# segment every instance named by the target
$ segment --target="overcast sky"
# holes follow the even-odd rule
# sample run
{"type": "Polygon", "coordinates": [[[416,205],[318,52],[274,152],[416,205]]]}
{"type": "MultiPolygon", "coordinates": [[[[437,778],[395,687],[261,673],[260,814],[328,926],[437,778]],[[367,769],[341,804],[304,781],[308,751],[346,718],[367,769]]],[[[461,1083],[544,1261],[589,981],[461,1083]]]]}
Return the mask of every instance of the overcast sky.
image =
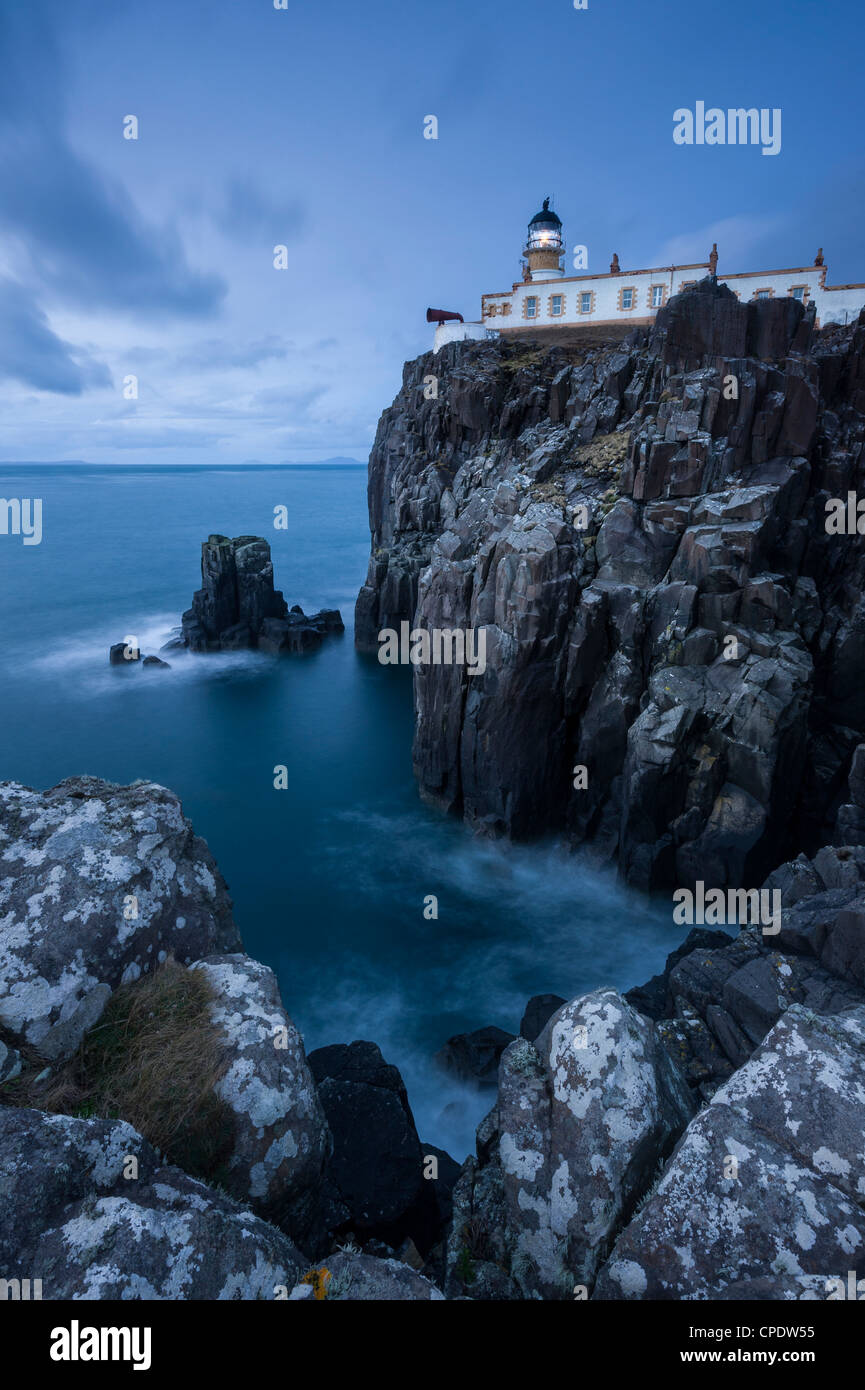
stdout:
{"type": "Polygon", "coordinates": [[[307,462],[341,455],[365,460],[380,413],[398,388],[403,362],[431,346],[427,304],[479,317],[481,292],[506,289],[518,275],[526,223],[550,194],[569,242],[588,246],[590,271],[606,271],[615,250],[624,269],[707,259],[712,241],[719,243],[719,272],[810,264],[822,244],[832,284],[864,280],[861,93],[862,5],[843,2],[590,0],[582,12],[569,0],[378,0],[275,4],[270,0],[0,0],[0,460],[178,463],[307,462]],[[701,100],[708,106],[782,108],[782,149],[774,158],[753,147],[681,147],[673,143],[673,111],[701,100]],[[289,269],[273,269],[275,244],[288,246],[289,269]],[[127,115],[140,120],[138,141],[122,138],[127,115]],[[124,378],[138,376],[138,400],[124,399],[124,378]],[[438,140],[422,136],[427,115],[438,118],[438,140]]]}

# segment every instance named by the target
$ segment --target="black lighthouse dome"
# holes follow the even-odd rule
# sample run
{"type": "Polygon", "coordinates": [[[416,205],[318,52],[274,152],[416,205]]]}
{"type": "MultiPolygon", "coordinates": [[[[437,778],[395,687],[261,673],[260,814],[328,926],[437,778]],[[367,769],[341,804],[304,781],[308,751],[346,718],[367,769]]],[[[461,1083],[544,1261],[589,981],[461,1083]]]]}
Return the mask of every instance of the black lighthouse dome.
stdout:
{"type": "Polygon", "coordinates": [[[543,204],[542,210],[535,215],[531,220],[529,224],[530,229],[537,227],[546,227],[559,229],[563,226],[561,220],[555,212],[550,209],[549,204],[549,198],[545,198],[543,204]]]}

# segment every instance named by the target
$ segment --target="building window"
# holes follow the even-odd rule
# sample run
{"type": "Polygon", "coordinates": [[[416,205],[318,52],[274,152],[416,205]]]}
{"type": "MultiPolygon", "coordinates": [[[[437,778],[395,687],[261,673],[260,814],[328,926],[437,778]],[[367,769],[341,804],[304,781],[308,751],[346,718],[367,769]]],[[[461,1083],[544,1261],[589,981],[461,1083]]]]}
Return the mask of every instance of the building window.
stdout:
{"type": "Polygon", "coordinates": [[[618,304],[619,310],[627,311],[633,309],[635,302],[635,289],[631,287],[619,289],[618,304]]]}
{"type": "Polygon", "coordinates": [[[688,280],[683,282],[682,282],[679,288],[680,292],[691,288],[697,284],[697,280],[688,280]]]}
{"type": "Polygon", "coordinates": [[[579,296],[579,312],[582,314],[589,314],[593,311],[595,294],[591,292],[581,292],[579,296]]]}
{"type": "Polygon", "coordinates": [[[661,285],[651,285],[649,295],[649,303],[650,307],[656,309],[662,307],[665,301],[665,286],[661,285]]]}
{"type": "Polygon", "coordinates": [[[762,299],[769,299],[773,297],[773,290],[770,288],[759,289],[754,291],[754,298],[759,300],[762,299]]]}
{"type": "Polygon", "coordinates": [[[560,294],[555,294],[550,296],[549,305],[549,313],[551,317],[555,317],[562,316],[564,308],[564,297],[560,294]]]}
{"type": "Polygon", "coordinates": [[[793,298],[803,303],[806,303],[809,293],[809,286],[805,285],[793,285],[788,292],[793,298]]]}
{"type": "Polygon", "coordinates": [[[524,310],[526,318],[533,318],[537,317],[538,309],[538,299],[534,296],[527,296],[524,302],[524,310]]]}

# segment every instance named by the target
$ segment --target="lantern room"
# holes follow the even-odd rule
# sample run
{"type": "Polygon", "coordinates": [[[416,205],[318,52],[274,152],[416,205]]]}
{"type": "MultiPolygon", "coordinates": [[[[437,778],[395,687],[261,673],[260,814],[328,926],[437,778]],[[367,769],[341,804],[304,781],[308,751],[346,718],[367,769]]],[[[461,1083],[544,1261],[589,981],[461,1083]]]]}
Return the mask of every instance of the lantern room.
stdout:
{"type": "Polygon", "coordinates": [[[533,281],[561,278],[564,273],[560,262],[565,250],[561,221],[557,214],[549,208],[550,199],[546,198],[540,211],[531,220],[528,226],[527,239],[523,254],[527,263],[526,277],[533,281]]]}

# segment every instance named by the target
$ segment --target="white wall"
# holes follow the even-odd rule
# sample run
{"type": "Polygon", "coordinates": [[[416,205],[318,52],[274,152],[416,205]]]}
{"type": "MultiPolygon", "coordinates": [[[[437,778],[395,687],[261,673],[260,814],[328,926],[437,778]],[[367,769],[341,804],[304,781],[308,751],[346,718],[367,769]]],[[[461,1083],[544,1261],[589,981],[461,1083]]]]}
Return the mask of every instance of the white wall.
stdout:
{"type": "Polygon", "coordinates": [[[850,286],[835,290],[830,287],[823,291],[817,298],[818,302],[817,315],[821,326],[830,323],[848,323],[857,318],[865,304],[865,289],[858,286],[850,286]]]}
{"type": "Polygon", "coordinates": [[[762,272],[729,276],[720,280],[737,293],[743,302],[750,300],[757,289],[772,288],[774,297],[785,297],[792,285],[805,285],[809,289],[804,303],[816,303],[817,320],[820,325],[849,322],[856,317],[865,305],[865,285],[854,285],[835,288],[829,283],[821,287],[821,282],[829,280],[826,267],[811,266],[805,269],[784,270],[766,274],[762,272]]]}
{"type": "Polygon", "coordinates": [[[656,285],[663,287],[666,300],[679,290],[684,281],[701,279],[708,271],[708,266],[676,270],[667,269],[646,270],[594,277],[569,277],[559,280],[521,284],[513,291],[499,295],[484,295],[483,305],[510,303],[511,309],[508,315],[495,314],[484,318],[486,323],[501,330],[530,327],[534,325],[552,326],[563,323],[573,324],[614,320],[623,322],[644,320],[653,316],[656,311],[649,304],[649,288],[656,285]],[[619,289],[634,288],[633,306],[631,310],[619,310],[619,289]],[[523,303],[530,295],[538,299],[538,317],[528,319],[523,316],[523,303]],[[564,297],[563,313],[561,317],[550,316],[549,300],[552,293],[564,297]],[[579,294],[594,292],[593,311],[589,314],[579,313],[579,294]]]}
{"type": "Polygon", "coordinates": [[[438,352],[447,342],[460,341],[468,339],[484,339],[487,335],[487,328],[499,327],[498,323],[486,324],[472,321],[463,323],[456,321],[447,321],[436,326],[434,337],[433,351],[438,352]]]}
{"type": "MultiPolygon", "coordinates": [[[[686,284],[704,278],[708,273],[708,264],[692,266],[631,271],[594,277],[577,277],[521,284],[509,292],[483,296],[482,306],[510,304],[510,314],[485,315],[483,322],[489,327],[501,330],[583,323],[640,321],[654,317],[658,310],[650,304],[649,288],[660,284],[665,290],[665,303],[686,284]],[[623,311],[618,307],[620,289],[628,287],[635,289],[633,309],[623,311]],[[549,315],[549,303],[551,294],[564,296],[563,313],[559,318],[549,315]],[[586,315],[578,311],[580,293],[594,292],[593,311],[586,315]],[[538,315],[533,318],[524,318],[523,305],[529,295],[538,299],[538,315]]],[[[865,286],[821,288],[821,281],[828,278],[826,267],[812,267],[719,276],[719,282],[728,285],[745,303],[759,290],[770,289],[773,297],[786,297],[793,284],[808,287],[804,303],[816,302],[818,323],[841,322],[854,318],[865,305],[865,286]]]]}

